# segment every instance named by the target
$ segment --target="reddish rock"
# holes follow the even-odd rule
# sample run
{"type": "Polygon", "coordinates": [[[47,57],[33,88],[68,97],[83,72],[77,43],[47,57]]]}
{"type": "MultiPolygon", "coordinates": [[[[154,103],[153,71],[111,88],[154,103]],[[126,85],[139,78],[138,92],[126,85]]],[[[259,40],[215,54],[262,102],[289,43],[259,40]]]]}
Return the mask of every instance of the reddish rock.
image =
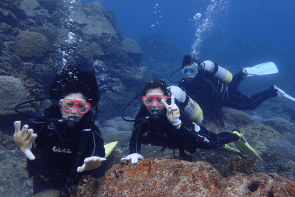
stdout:
{"type": "Polygon", "coordinates": [[[112,167],[103,178],[104,182],[100,187],[99,192],[100,196],[113,196],[111,197],[120,196],[221,196],[222,178],[211,164],[201,161],[193,162],[189,162],[178,160],[156,159],[146,159],[132,166],[130,162],[126,163],[121,163],[112,167]]]}
{"type": "Polygon", "coordinates": [[[98,196],[109,197],[138,196],[149,196],[153,197],[160,196],[178,197],[182,196],[205,197],[231,197],[235,196],[252,197],[257,197],[261,196],[266,197],[287,197],[291,197],[295,196],[295,182],[275,174],[269,174],[261,173],[253,174],[248,176],[242,173],[238,173],[228,178],[224,178],[215,170],[211,164],[202,161],[190,162],[180,160],[168,159],[145,159],[133,165],[129,162],[122,162],[113,166],[99,182],[91,177],[85,177],[71,194],[74,196],[98,196]]]}

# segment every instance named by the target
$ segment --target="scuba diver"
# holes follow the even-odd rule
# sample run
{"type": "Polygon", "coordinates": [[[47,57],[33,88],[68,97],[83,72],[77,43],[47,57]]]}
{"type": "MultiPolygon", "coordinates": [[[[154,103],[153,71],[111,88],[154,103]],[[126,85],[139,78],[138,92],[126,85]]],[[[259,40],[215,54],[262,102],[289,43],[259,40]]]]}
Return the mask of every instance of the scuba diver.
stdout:
{"type": "MultiPolygon", "coordinates": [[[[216,134],[207,130],[206,128],[195,123],[190,116],[185,111],[178,107],[183,105],[184,103],[178,101],[165,85],[166,84],[155,81],[151,81],[142,89],[142,99],[143,103],[136,117],[132,134],[129,145],[130,151],[129,155],[120,160],[131,160],[132,165],[138,162],[138,159],[144,159],[142,155],[140,155],[141,148],[141,144],[150,144],[156,146],[162,146],[163,150],[167,147],[173,149],[179,149],[180,155],[183,155],[185,150],[191,153],[195,152],[197,148],[206,149],[212,149],[222,147],[231,142],[235,142],[241,151],[245,152],[251,155],[255,155],[260,158],[253,148],[248,144],[242,133],[237,130],[233,130],[233,132],[224,132],[216,134]],[[166,103],[171,103],[170,105],[166,103]]],[[[175,97],[180,98],[179,95],[175,97]]]]}
{"type": "Polygon", "coordinates": [[[283,91],[274,85],[267,89],[254,95],[250,98],[243,94],[238,89],[239,85],[246,76],[260,74],[270,74],[278,72],[276,66],[272,63],[267,63],[248,68],[243,69],[233,77],[231,73],[214,62],[207,60],[201,63],[199,58],[192,57],[192,56],[187,55],[183,57],[182,67],[183,79],[179,82],[179,87],[185,91],[189,96],[199,104],[204,112],[205,116],[210,112],[217,114],[222,127],[225,127],[222,118],[222,107],[227,106],[239,110],[254,110],[267,99],[271,98],[283,93],[283,91]],[[264,71],[260,68],[263,66],[265,67],[264,71]]]}
{"type": "Polygon", "coordinates": [[[33,177],[33,193],[35,194],[45,190],[58,190],[60,196],[69,196],[68,186],[71,186],[75,178],[83,174],[92,173],[92,176],[99,177],[101,162],[105,160],[105,152],[104,143],[99,130],[94,124],[95,118],[91,107],[96,105],[100,98],[100,93],[96,79],[94,70],[81,70],[79,63],[74,65],[69,65],[56,76],[49,89],[49,95],[54,99],[58,100],[58,105],[53,105],[44,110],[44,115],[21,128],[21,121],[15,121],[14,126],[15,126],[14,141],[26,155],[27,159],[27,168],[29,177],[33,177]]]}

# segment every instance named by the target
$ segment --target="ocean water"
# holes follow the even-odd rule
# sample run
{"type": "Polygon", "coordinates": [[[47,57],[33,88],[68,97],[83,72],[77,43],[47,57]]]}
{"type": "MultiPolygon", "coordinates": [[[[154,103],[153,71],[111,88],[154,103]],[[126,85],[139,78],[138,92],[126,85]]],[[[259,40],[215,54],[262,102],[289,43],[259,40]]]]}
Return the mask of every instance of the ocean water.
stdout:
{"type": "MultiPolygon", "coordinates": [[[[217,62],[221,65],[232,65],[235,67],[248,67],[256,65],[260,63],[272,61],[278,66],[280,74],[282,74],[294,88],[295,83],[292,78],[295,72],[294,61],[294,51],[295,40],[293,37],[295,12],[294,14],[295,1],[291,0],[278,1],[278,0],[243,0],[238,1],[230,0],[188,0],[184,1],[176,0],[142,0],[144,1],[134,0],[123,1],[119,0],[101,0],[105,9],[110,9],[116,14],[116,19],[124,35],[138,42],[142,35],[151,35],[155,33],[162,33],[174,43],[178,46],[181,55],[194,52],[196,55],[200,56],[201,60],[209,59],[217,62]]],[[[90,0],[82,0],[86,3],[93,2],[90,0]]]]}
{"type": "MultiPolygon", "coordinates": [[[[148,59],[147,71],[167,72],[168,76],[181,65],[182,57],[188,53],[200,57],[202,61],[209,59],[228,69],[234,74],[244,67],[250,67],[265,62],[274,62],[279,70],[279,78],[273,75],[245,78],[240,87],[241,92],[251,95],[267,88],[274,83],[295,97],[295,84],[293,77],[295,71],[294,60],[294,15],[295,0],[202,0],[164,0],[160,1],[148,0],[101,0],[104,9],[109,9],[114,12],[119,26],[126,37],[134,40],[142,47],[149,45],[144,51],[144,58],[148,59]]],[[[257,110],[238,112],[225,109],[229,126],[225,129],[241,126],[246,131],[249,143],[259,150],[263,160],[256,162],[258,167],[264,172],[275,172],[294,181],[295,177],[295,148],[294,127],[295,117],[295,103],[280,97],[267,100],[257,110]]],[[[114,132],[111,136],[103,139],[113,141],[113,138],[119,138],[121,144],[129,144],[130,126],[121,120],[120,116],[122,108],[127,104],[133,95],[127,95],[124,101],[117,99],[129,92],[129,89],[125,89],[115,74],[110,77],[101,71],[108,68],[103,62],[96,59],[101,88],[101,93],[110,97],[103,97],[99,103],[108,109],[100,108],[97,124],[99,128],[104,127],[106,134],[114,132]],[[116,118],[102,122],[106,112],[115,108],[116,118]],[[105,126],[107,121],[114,128],[105,126]],[[126,129],[119,128],[122,123],[126,129]],[[120,107],[110,104],[119,103],[120,107]],[[109,93],[107,87],[114,92],[109,93]]],[[[23,117],[13,118],[5,117],[8,121],[1,121],[11,127],[9,135],[3,135],[4,129],[0,130],[1,153],[6,153],[1,156],[3,181],[0,190],[1,195],[14,192],[28,191],[25,196],[30,196],[31,186],[27,179],[26,169],[23,165],[19,174],[19,159],[24,157],[23,153],[14,144],[12,136],[14,120],[22,119],[24,125],[25,121],[23,117]]],[[[214,167],[225,171],[224,166],[228,166],[231,158],[238,156],[234,153],[209,151],[199,150],[192,156],[196,160],[203,160],[212,163],[214,167]]],[[[58,67],[66,65],[66,58],[75,52],[75,42],[80,41],[80,37],[73,33],[80,27],[78,22],[69,27],[62,46],[56,46],[56,54],[62,54],[62,61],[59,61],[58,67]]],[[[162,157],[166,156],[172,158],[168,151],[164,156],[156,149],[146,149],[143,155],[147,158],[162,157]]],[[[138,103],[134,102],[130,108],[131,112],[136,114],[141,103],[140,98],[138,103]]],[[[39,64],[35,76],[44,71],[46,61],[39,64]]],[[[65,7],[70,9],[75,0],[63,1],[65,7]]],[[[222,131],[212,123],[207,128],[212,131],[222,131]]],[[[44,108],[51,104],[47,103],[43,104],[36,104],[44,108]]],[[[127,67],[125,71],[130,73],[134,67],[127,67]]],[[[116,62],[117,66],[125,65],[123,61],[122,64],[116,62]]],[[[84,0],[85,4],[93,1],[84,0]]],[[[176,78],[181,76],[180,71],[176,78]]],[[[134,90],[131,86],[130,93],[134,90]]],[[[29,65],[24,59],[25,65],[29,65]]],[[[22,160],[22,165],[26,162],[22,160]]]]}

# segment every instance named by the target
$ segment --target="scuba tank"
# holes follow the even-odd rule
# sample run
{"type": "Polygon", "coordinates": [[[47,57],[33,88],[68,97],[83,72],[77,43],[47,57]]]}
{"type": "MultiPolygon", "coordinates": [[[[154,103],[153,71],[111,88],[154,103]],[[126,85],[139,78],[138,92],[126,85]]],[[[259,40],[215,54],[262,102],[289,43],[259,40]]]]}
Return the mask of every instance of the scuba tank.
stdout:
{"type": "MultiPolygon", "coordinates": [[[[193,100],[180,88],[176,86],[169,86],[167,88],[171,95],[174,95],[175,99],[178,100],[185,113],[190,119],[198,124],[199,122],[200,124],[203,119],[203,113],[201,107],[193,100]]],[[[149,116],[143,117],[139,119],[129,120],[124,118],[124,114],[129,105],[136,99],[142,95],[140,94],[139,94],[127,104],[123,111],[121,116],[123,120],[130,122],[140,121],[143,120],[151,118],[155,119],[159,119],[160,117],[160,115],[155,112],[149,116]]],[[[165,83],[165,81],[161,79],[161,83],[165,83]]]]}
{"type": "Polygon", "coordinates": [[[203,113],[201,107],[185,93],[182,89],[177,86],[169,86],[168,89],[175,98],[176,99],[180,102],[183,108],[186,115],[193,121],[198,124],[199,124],[202,122],[203,118],[203,113]]]}
{"type": "Polygon", "coordinates": [[[232,80],[233,76],[232,75],[229,71],[222,67],[218,65],[218,64],[208,60],[207,60],[200,64],[203,69],[211,73],[216,78],[221,80],[227,84],[229,84],[232,80]]]}

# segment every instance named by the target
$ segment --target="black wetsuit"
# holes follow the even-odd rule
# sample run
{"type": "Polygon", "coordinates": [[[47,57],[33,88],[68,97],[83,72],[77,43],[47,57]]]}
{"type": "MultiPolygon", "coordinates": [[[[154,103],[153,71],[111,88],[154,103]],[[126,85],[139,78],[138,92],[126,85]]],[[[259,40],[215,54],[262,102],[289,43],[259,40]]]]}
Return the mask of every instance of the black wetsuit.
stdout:
{"type": "Polygon", "coordinates": [[[272,87],[268,89],[258,93],[254,95],[250,98],[240,92],[238,88],[241,82],[245,76],[242,71],[235,75],[229,86],[222,81],[213,76],[210,72],[204,70],[200,70],[194,79],[191,84],[183,79],[182,79],[178,86],[185,91],[189,96],[199,104],[205,114],[206,114],[206,111],[217,111],[223,107],[226,106],[239,110],[254,110],[262,103],[266,100],[270,98],[274,97],[278,95],[276,90],[272,87]]]}
{"type": "MultiPolygon", "coordinates": [[[[172,125],[166,116],[166,108],[158,122],[151,118],[140,120],[142,118],[149,116],[149,113],[144,105],[142,105],[141,108],[136,117],[137,120],[134,124],[134,129],[132,135],[129,146],[130,148],[130,154],[135,153],[140,153],[141,148],[141,144],[149,144],[157,146],[168,147],[172,149],[179,148],[181,152],[184,149],[190,153],[194,153],[197,148],[206,149],[210,149],[217,148],[231,142],[239,140],[238,136],[229,132],[223,132],[218,134],[208,131],[205,127],[200,126],[200,131],[196,132],[195,129],[199,125],[194,124],[185,114],[181,109],[180,112],[180,117],[182,124],[179,129],[172,125]]],[[[168,99],[167,103],[171,102],[168,99]]]]}
{"type": "MultiPolygon", "coordinates": [[[[33,180],[34,194],[46,189],[60,189],[64,187],[69,176],[73,169],[76,160],[79,147],[83,138],[88,140],[82,143],[86,143],[86,145],[79,160],[79,166],[82,166],[86,157],[94,156],[105,157],[104,143],[99,130],[93,123],[93,119],[91,116],[91,112],[88,112],[78,123],[74,129],[69,129],[62,123],[37,119],[29,124],[29,128],[32,128],[37,135],[38,135],[35,141],[36,146],[31,149],[36,158],[34,161],[28,160],[28,165],[27,165],[29,176],[34,176],[33,180]],[[84,129],[92,129],[90,131],[84,129]]],[[[61,112],[57,105],[45,110],[45,117],[61,119],[61,112]]],[[[95,169],[84,173],[92,173],[93,176],[99,176],[99,169],[95,169]]]]}

